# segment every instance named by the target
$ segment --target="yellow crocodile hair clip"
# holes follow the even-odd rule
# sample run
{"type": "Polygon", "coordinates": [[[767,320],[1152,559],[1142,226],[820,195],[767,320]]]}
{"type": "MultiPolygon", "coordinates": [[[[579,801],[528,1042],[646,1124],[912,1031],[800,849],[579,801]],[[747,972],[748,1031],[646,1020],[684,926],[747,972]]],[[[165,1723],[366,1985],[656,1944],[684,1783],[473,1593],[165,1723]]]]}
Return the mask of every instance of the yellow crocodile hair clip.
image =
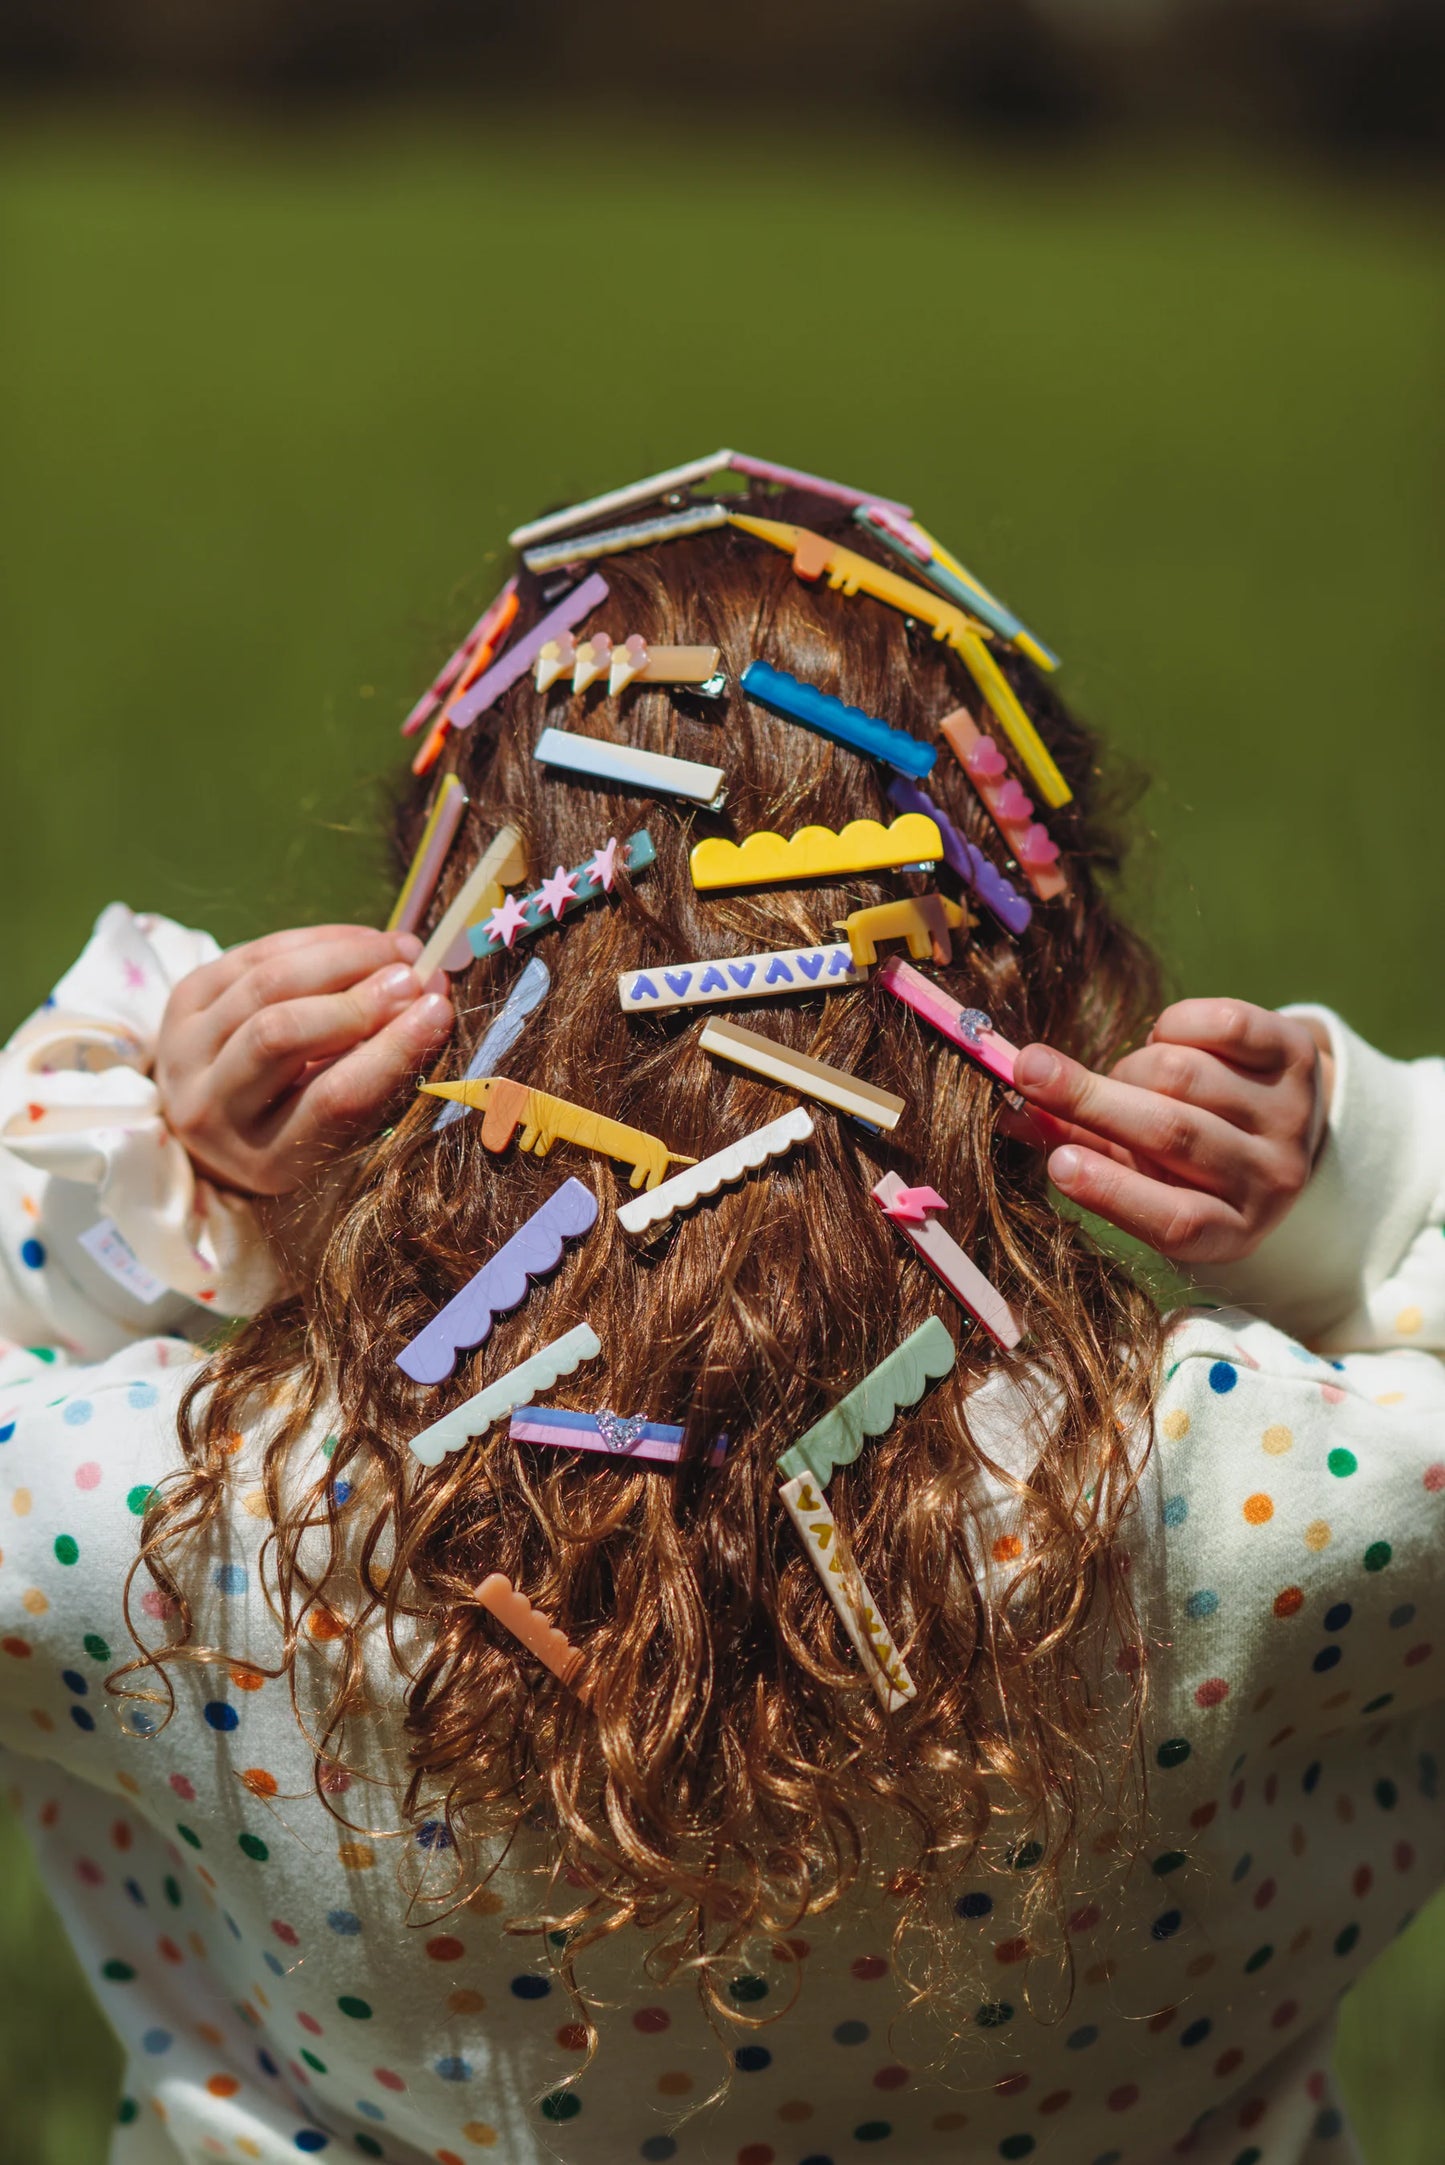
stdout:
{"type": "Polygon", "coordinates": [[[493,1153],[505,1149],[520,1125],[520,1148],[543,1157],[559,1139],[612,1157],[631,1166],[630,1186],[654,1188],[662,1181],[668,1164],[693,1165],[696,1159],[670,1152],[656,1136],[544,1092],[533,1090],[508,1078],[496,1076],[453,1083],[420,1085],[422,1091],[484,1112],[480,1140],[493,1153]]]}

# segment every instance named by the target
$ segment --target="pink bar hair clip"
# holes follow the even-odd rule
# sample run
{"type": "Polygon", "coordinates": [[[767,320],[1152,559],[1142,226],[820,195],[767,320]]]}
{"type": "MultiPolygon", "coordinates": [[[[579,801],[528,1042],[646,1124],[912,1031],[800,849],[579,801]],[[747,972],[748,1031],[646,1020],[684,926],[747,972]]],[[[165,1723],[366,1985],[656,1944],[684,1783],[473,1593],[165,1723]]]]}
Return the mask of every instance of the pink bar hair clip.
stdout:
{"type": "Polygon", "coordinates": [[[385,928],[389,931],[414,932],[425,913],[469,800],[456,775],[445,775],[433,799],[416,852],[385,928]]]}
{"type": "Polygon", "coordinates": [[[1018,1345],[1022,1334],[1018,1322],[1004,1299],[939,1222],[927,1213],[947,1209],[946,1199],[930,1186],[908,1187],[896,1172],[888,1171],[870,1191],[879,1207],[995,1342],[1008,1351],[1018,1345]]]}
{"type": "MultiPolygon", "coordinates": [[[[892,955],[875,973],[874,980],[972,1058],[1012,1094],[1017,1048],[994,1029],[990,1017],[980,1009],[966,1008],[900,958],[892,955]]],[[[1041,1146],[1051,1147],[1068,1139],[1068,1129],[1051,1115],[1018,1099],[1018,1105],[1033,1123],[1041,1146]]]]}
{"type": "MultiPolygon", "coordinates": [[[[681,1461],[685,1432],[681,1425],[653,1422],[641,1415],[624,1418],[605,1408],[594,1413],[567,1409],[528,1407],[512,1414],[508,1433],[514,1441],[606,1454],[619,1461],[644,1461],[675,1466],[681,1461]]],[[[728,1437],[718,1435],[707,1457],[713,1466],[724,1462],[728,1437]]]]}
{"type": "Polygon", "coordinates": [[[938,728],[954,752],[1038,898],[1046,902],[1067,890],[1067,878],[1058,863],[1060,852],[1043,825],[1034,819],[1034,803],[1009,771],[1007,760],[993,739],[980,731],[966,709],[957,709],[942,720],[938,728]]]}

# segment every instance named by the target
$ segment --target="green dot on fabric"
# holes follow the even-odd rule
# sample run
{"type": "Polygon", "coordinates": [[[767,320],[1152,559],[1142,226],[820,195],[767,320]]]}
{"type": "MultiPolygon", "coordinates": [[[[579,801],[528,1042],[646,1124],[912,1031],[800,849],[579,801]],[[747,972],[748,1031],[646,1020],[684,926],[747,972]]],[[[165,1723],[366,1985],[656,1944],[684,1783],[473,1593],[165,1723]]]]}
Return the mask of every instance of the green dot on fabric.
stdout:
{"type": "Polygon", "coordinates": [[[269,1846],[259,1837],[247,1832],[238,1836],[238,1845],[244,1855],[256,1862],[266,1862],[269,1857],[269,1846]]]}
{"type": "Polygon", "coordinates": [[[153,1489],[152,1484],[141,1484],[130,1488],[126,1498],[127,1509],[135,1516],[143,1516],[153,1489]]]}
{"type": "Polygon", "coordinates": [[[53,1546],[57,1561],[64,1566],[73,1566],[79,1559],[79,1546],[74,1537],[68,1534],[61,1534],[55,1538],[53,1546]]]}
{"type": "Polygon", "coordinates": [[[384,2152],[381,2143],[375,2138],[364,2132],[359,2132],[352,2135],[350,2139],[354,2146],[370,2157],[383,2158],[384,2152]]]}
{"type": "Polygon", "coordinates": [[[750,1974],[744,1974],[730,1981],[727,1989],[734,2002],[745,2004],[753,2003],[767,1996],[768,1986],[764,1979],[750,1974]]]}
{"type": "Polygon", "coordinates": [[[112,1658],[111,1648],[106,1640],[97,1633],[86,1633],[82,1643],[85,1651],[90,1657],[98,1662],[109,1662],[112,1658]]]}
{"type": "Polygon", "coordinates": [[[172,1876],[168,1875],[163,1882],[163,1890],[168,1903],[178,1909],[182,1904],[183,1896],[179,1882],[172,1876]]]}
{"type": "Polygon", "coordinates": [[[101,1976],[111,1982],[132,1982],[136,1974],[132,1965],[120,1959],[109,1959],[101,1967],[101,1976]]]}
{"type": "Polygon", "coordinates": [[[361,2020],[370,2020],[373,2013],[371,2005],[364,1999],[354,1996],[342,1996],[336,2001],[340,2012],[352,2019],[361,2020]]]}
{"type": "Polygon", "coordinates": [[[572,2093],[564,2091],[551,2093],[542,2099],[540,2108],[544,2116],[554,2122],[566,2121],[575,2117],[582,2109],[581,2100],[572,2093]]]}
{"type": "Polygon", "coordinates": [[[200,1837],[188,1826],[182,1823],[177,1823],[177,1832],[181,1839],[196,1850],[200,1850],[202,1846],[200,1837]]]}
{"type": "Polygon", "coordinates": [[[322,1448],[322,1454],[327,1460],[331,1459],[337,1449],[339,1438],[333,1434],[326,1438],[322,1448]]]}
{"type": "Polygon", "coordinates": [[[55,1363],[56,1358],[56,1350],[49,1347],[30,1347],[25,1350],[34,1358],[47,1365],[55,1363]]]}
{"type": "Polygon", "coordinates": [[[300,2052],[300,2059],[316,2072],[324,2075],[328,2073],[328,2069],[325,2063],[307,2048],[302,2048],[300,2052]]]}
{"type": "Polygon", "coordinates": [[[1336,1478],[1345,1478],[1353,1474],[1357,1469],[1358,1462],[1354,1453],[1343,1447],[1336,1447],[1329,1452],[1327,1460],[1328,1469],[1336,1478]]]}
{"type": "Polygon", "coordinates": [[[1377,1572],[1387,1567],[1392,1557],[1392,1549],[1389,1542],[1381,1540],[1371,1544],[1364,1553],[1363,1564],[1366,1571],[1377,1572]]]}
{"type": "Polygon", "coordinates": [[[138,2102],[133,2098],[127,2096],[122,2098],[118,2106],[116,2116],[117,2124],[123,2126],[129,2125],[137,2119],[139,2111],[138,2102]]]}

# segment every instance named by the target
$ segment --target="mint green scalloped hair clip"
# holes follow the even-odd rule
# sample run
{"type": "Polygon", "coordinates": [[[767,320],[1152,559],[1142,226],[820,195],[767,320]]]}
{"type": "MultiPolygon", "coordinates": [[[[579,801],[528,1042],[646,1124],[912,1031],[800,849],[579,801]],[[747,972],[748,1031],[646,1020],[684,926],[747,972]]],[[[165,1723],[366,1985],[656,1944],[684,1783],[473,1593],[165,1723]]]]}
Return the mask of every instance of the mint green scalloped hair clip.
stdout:
{"type": "Polygon", "coordinates": [[[916,1404],[930,1383],[952,1371],[957,1348],[942,1320],[932,1316],[906,1339],[777,1460],[783,1478],[795,1481],[808,1474],[825,1487],[835,1466],[853,1463],[867,1437],[884,1434],[901,1408],[916,1404]]]}

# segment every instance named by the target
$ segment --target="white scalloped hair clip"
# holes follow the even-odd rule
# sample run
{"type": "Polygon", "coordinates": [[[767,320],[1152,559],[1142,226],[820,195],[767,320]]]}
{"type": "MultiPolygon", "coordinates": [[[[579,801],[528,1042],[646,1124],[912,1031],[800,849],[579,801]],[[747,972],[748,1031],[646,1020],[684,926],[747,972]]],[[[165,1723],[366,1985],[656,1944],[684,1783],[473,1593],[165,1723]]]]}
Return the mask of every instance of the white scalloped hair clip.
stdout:
{"type": "Polygon", "coordinates": [[[755,1130],[618,1208],[618,1223],[631,1235],[644,1235],[718,1190],[810,1138],[814,1132],[813,1118],[806,1108],[798,1107],[755,1130]]]}
{"type": "Polygon", "coordinates": [[[573,1373],[582,1362],[597,1358],[602,1346],[591,1326],[583,1322],[546,1345],[408,1441],[410,1449],[423,1466],[437,1466],[446,1454],[462,1448],[469,1441],[482,1436],[496,1423],[553,1386],[562,1376],[573,1373]]]}

